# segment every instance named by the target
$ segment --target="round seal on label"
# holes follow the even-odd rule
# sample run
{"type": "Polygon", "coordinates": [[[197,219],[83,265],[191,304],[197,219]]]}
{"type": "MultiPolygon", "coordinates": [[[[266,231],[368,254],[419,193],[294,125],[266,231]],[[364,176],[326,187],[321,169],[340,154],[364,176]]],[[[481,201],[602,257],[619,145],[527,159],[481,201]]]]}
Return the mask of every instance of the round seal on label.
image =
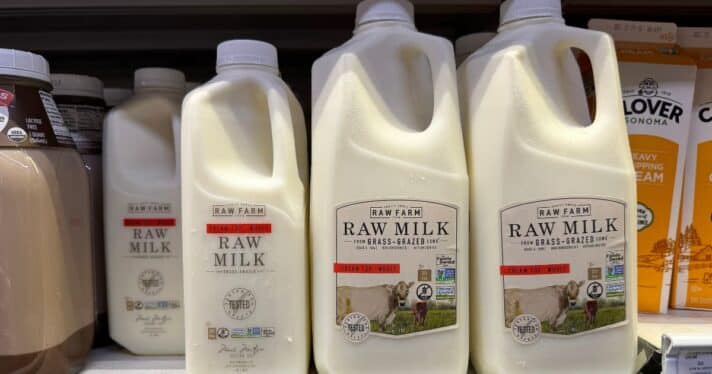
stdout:
{"type": "Polygon", "coordinates": [[[600,298],[602,296],[604,287],[601,283],[596,281],[589,284],[587,288],[587,294],[590,298],[595,300],[600,298]]]}
{"type": "Polygon", "coordinates": [[[243,320],[249,318],[254,312],[256,305],[256,299],[254,295],[250,290],[242,288],[232,288],[225,296],[223,302],[223,307],[226,314],[231,318],[237,320],[243,320]]]}
{"type": "Polygon", "coordinates": [[[10,128],[7,132],[7,138],[11,141],[15,143],[20,143],[24,142],[27,138],[27,132],[23,129],[19,127],[12,127],[14,128],[10,128]]]}
{"type": "Polygon", "coordinates": [[[145,294],[151,296],[157,295],[162,291],[164,284],[164,279],[162,275],[159,271],[151,269],[147,269],[140,273],[138,277],[138,286],[141,291],[145,294]]]}
{"type": "Polygon", "coordinates": [[[345,316],[341,324],[346,340],[353,343],[360,343],[366,340],[370,333],[370,321],[367,316],[362,313],[354,312],[345,316]]]}
{"type": "Polygon", "coordinates": [[[533,344],[540,338],[542,329],[540,320],[536,316],[529,314],[523,314],[514,318],[511,324],[511,328],[514,340],[521,344],[533,344]]]}

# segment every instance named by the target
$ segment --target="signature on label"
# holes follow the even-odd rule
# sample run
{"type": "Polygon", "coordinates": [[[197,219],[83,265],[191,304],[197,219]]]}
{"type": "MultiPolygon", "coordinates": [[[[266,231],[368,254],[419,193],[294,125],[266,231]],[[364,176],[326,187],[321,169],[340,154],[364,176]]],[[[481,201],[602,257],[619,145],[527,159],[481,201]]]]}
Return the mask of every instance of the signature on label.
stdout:
{"type": "Polygon", "coordinates": [[[232,346],[224,344],[221,344],[217,354],[228,353],[232,353],[236,355],[241,358],[252,358],[265,349],[260,346],[256,344],[254,345],[242,344],[242,346],[238,348],[238,346],[232,346]]]}

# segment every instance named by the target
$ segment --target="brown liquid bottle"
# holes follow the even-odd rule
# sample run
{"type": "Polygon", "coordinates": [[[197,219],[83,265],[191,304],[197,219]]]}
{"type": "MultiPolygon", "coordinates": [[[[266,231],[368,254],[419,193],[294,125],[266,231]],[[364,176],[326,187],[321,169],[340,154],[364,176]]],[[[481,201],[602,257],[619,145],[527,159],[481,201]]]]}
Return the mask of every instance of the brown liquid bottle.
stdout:
{"type": "Polygon", "coordinates": [[[85,166],[52,98],[48,62],[41,56],[21,51],[0,49],[0,235],[4,236],[0,250],[0,373],[64,373],[77,371],[90,350],[95,322],[90,221],[89,181],[85,166]]]}

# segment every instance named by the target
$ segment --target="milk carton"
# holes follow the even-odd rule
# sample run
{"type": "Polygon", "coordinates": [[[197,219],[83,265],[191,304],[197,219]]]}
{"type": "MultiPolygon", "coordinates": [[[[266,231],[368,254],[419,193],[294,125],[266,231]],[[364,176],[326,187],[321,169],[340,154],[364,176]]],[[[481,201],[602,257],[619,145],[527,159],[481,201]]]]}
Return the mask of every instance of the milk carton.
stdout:
{"type": "Polygon", "coordinates": [[[607,32],[612,35],[616,43],[623,94],[623,103],[637,178],[638,203],[637,211],[638,247],[638,282],[639,308],[640,312],[667,313],[672,275],[674,249],[679,217],[685,159],[690,125],[696,68],[694,61],[689,57],[680,55],[676,45],[676,25],[669,23],[638,22],[594,19],[589,24],[590,28],[607,32]]]}
{"type": "Polygon", "coordinates": [[[471,230],[472,252],[471,300],[472,312],[471,337],[472,359],[477,372],[491,373],[633,373],[637,348],[635,197],[635,175],[625,126],[615,50],[611,38],[603,33],[564,26],[560,0],[509,0],[502,3],[499,34],[458,69],[471,183],[471,230]],[[590,126],[581,126],[574,114],[577,104],[567,100],[565,61],[571,57],[571,47],[579,48],[590,57],[596,89],[596,115],[590,126]]]}
{"type": "Polygon", "coordinates": [[[188,373],[307,373],[310,356],[308,257],[306,243],[306,193],[308,186],[306,131],[302,109],[290,89],[279,77],[276,48],[267,43],[250,40],[233,40],[219,44],[217,55],[217,76],[205,84],[191,91],[185,99],[183,112],[182,179],[184,258],[186,316],[186,356],[188,373]]]}
{"type": "Polygon", "coordinates": [[[468,182],[458,107],[454,55],[451,43],[441,38],[417,32],[414,25],[412,4],[402,0],[370,0],[358,4],[355,37],[316,60],[312,70],[313,114],[312,132],[313,138],[311,206],[312,280],[314,349],[317,369],[322,373],[404,372],[412,373],[447,373],[466,372],[468,350],[468,257],[467,238],[468,182]]]}
{"type": "Polygon", "coordinates": [[[678,42],[685,54],[694,58],[698,66],[687,157],[680,227],[673,285],[673,295],[670,303],[673,308],[685,308],[712,309],[712,219],[712,143],[712,28],[678,28],[678,42]]]}
{"type": "Polygon", "coordinates": [[[185,83],[183,73],[172,69],[158,68],[142,68],[135,72],[135,96],[112,110],[106,117],[104,128],[104,212],[109,321],[110,336],[118,343],[135,354],[180,354],[184,352],[182,255],[180,229],[179,118],[185,83]]]}

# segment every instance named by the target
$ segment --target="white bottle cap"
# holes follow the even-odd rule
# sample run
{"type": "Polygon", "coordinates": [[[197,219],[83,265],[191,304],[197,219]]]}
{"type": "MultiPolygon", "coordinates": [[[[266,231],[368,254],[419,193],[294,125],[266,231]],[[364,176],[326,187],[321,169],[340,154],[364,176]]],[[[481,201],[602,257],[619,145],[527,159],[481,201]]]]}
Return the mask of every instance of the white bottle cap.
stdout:
{"type": "Polygon", "coordinates": [[[408,0],[364,0],[358,4],[356,14],[356,25],[359,26],[367,23],[383,21],[399,21],[414,24],[414,7],[408,0]]]}
{"type": "Polygon", "coordinates": [[[125,101],[134,94],[131,89],[121,88],[104,88],[103,95],[105,102],[108,107],[114,107],[119,105],[125,101]]]}
{"type": "Polygon", "coordinates": [[[270,67],[279,70],[277,49],[271,44],[262,41],[243,39],[236,39],[222,42],[218,45],[217,54],[216,69],[218,73],[230,66],[239,65],[258,65],[270,67]]]}
{"type": "Polygon", "coordinates": [[[142,89],[150,88],[167,89],[177,90],[183,92],[185,89],[185,77],[182,72],[174,69],[154,67],[149,67],[136,70],[134,74],[134,90],[138,91],[142,89]]]}
{"type": "Polygon", "coordinates": [[[49,67],[47,60],[38,54],[12,49],[0,49],[0,75],[5,75],[22,77],[36,79],[51,83],[49,67]]]}
{"type": "Polygon", "coordinates": [[[103,82],[97,78],[91,76],[72,74],[52,74],[51,77],[53,88],[52,95],[77,96],[85,96],[103,99],[103,82]]]}
{"type": "Polygon", "coordinates": [[[500,11],[500,25],[528,18],[552,17],[562,19],[562,11],[561,0],[506,0],[501,4],[500,11]]]}
{"type": "Polygon", "coordinates": [[[478,33],[474,33],[462,36],[457,39],[455,43],[455,51],[456,55],[461,56],[467,56],[475,51],[480,48],[494,37],[497,33],[489,32],[482,32],[478,33]]]}

